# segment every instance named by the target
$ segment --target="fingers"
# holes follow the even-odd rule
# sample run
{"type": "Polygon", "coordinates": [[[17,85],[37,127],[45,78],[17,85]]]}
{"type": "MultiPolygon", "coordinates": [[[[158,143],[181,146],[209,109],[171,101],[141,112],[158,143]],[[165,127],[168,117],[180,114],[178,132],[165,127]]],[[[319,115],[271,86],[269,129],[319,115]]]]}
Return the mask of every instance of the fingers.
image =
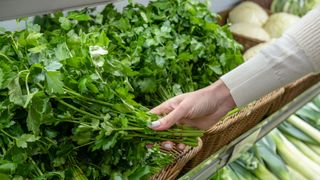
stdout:
{"type": "Polygon", "coordinates": [[[178,149],[180,150],[184,150],[186,146],[185,144],[179,143],[177,146],[178,149]]]}
{"type": "Polygon", "coordinates": [[[161,143],[161,145],[164,149],[168,150],[172,150],[175,144],[173,142],[169,141],[165,141],[161,143]]]}
{"type": "Polygon", "coordinates": [[[146,147],[147,149],[151,149],[153,146],[153,144],[147,144],[146,147]]]}
{"type": "Polygon", "coordinates": [[[192,119],[185,119],[184,118],[183,123],[188,124],[199,129],[205,130],[209,129],[221,119],[227,112],[222,108],[221,108],[217,110],[217,111],[210,115],[204,117],[192,119]]]}
{"type": "Polygon", "coordinates": [[[169,104],[171,104],[170,100],[164,102],[163,103],[156,107],[150,110],[150,112],[154,114],[161,115],[167,114],[173,110],[173,106],[171,105],[169,104]]]}
{"type": "MultiPolygon", "coordinates": [[[[175,147],[175,143],[174,143],[170,141],[165,141],[161,143],[162,148],[166,149],[167,150],[171,150],[175,147]]],[[[177,150],[181,150],[181,151],[185,149],[186,147],[186,145],[181,143],[179,143],[176,147],[179,149],[177,150]]]]}
{"type": "Polygon", "coordinates": [[[184,94],[177,96],[170,99],[162,103],[156,107],[151,110],[150,112],[156,114],[160,115],[164,115],[169,113],[179,105],[179,104],[187,94],[184,94]]]}
{"type": "Polygon", "coordinates": [[[155,130],[164,130],[168,129],[173,125],[180,120],[184,119],[187,113],[187,108],[182,108],[184,107],[180,105],[175,109],[169,113],[169,114],[157,121],[152,122],[149,127],[155,130]]]}

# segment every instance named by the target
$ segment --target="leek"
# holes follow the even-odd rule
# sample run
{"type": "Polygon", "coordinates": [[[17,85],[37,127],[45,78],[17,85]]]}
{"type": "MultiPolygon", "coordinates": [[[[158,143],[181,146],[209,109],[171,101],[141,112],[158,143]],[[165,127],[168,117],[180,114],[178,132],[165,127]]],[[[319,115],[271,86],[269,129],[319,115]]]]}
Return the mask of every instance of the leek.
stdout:
{"type": "Polygon", "coordinates": [[[308,148],[309,146],[314,152],[320,156],[320,146],[314,145],[312,144],[308,144],[308,148]]]}
{"type": "Polygon", "coordinates": [[[236,162],[231,163],[229,166],[237,176],[239,180],[256,180],[259,179],[255,176],[244,167],[237,162],[239,161],[234,161],[236,162]]]}
{"type": "Polygon", "coordinates": [[[320,165],[320,156],[318,155],[310,148],[302,142],[294,138],[287,136],[288,140],[292,143],[299,149],[300,149],[302,153],[304,153],[308,158],[309,156],[309,159],[315,162],[319,165],[320,165]]]}
{"type": "Polygon", "coordinates": [[[250,150],[247,152],[242,154],[238,160],[236,162],[244,167],[257,177],[260,179],[277,180],[278,180],[278,178],[266,168],[265,164],[255,151],[250,151],[250,150]]]}
{"type": "Polygon", "coordinates": [[[262,162],[261,161],[258,165],[256,170],[254,174],[260,179],[265,180],[263,179],[270,180],[278,180],[278,178],[272,173],[268,170],[262,162]]]}
{"type": "Polygon", "coordinates": [[[278,126],[278,128],[283,134],[288,135],[300,140],[300,141],[305,142],[312,144],[318,144],[318,142],[312,138],[300,129],[296,127],[290,123],[286,121],[283,122],[283,123],[278,126]]]}
{"type": "Polygon", "coordinates": [[[312,102],[320,109],[320,96],[318,96],[315,98],[314,99],[312,102]]]}
{"type": "Polygon", "coordinates": [[[311,125],[319,130],[320,130],[320,109],[319,111],[320,106],[318,106],[314,103],[309,103],[296,112],[296,114],[311,125]]]}
{"type": "Polygon", "coordinates": [[[301,130],[312,138],[317,141],[318,144],[320,144],[320,134],[319,130],[316,129],[312,127],[312,126],[305,122],[295,115],[293,115],[288,118],[288,122],[289,122],[301,130]]]}
{"type": "Polygon", "coordinates": [[[270,135],[275,142],[277,146],[277,149],[280,155],[288,165],[289,165],[294,169],[302,174],[309,179],[318,179],[320,176],[320,171],[319,173],[320,166],[308,158],[291,143],[288,139],[284,137],[279,130],[275,129],[276,130],[271,131],[270,135]]]}
{"type": "Polygon", "coordinates": [[[267,146],[268,145],[262,142],[264,141],[258,141],[256,145],[257,153],[263,160],[268,168],[270,169],[272,173],[282,180],[292,180],[292,178],[286,165],[280,157],[280,156],[277,155],[275,151],[273,151],[267,146]]]}
{"type": "Polygon", "coordinates": [[[211,176],[211,180],[235,180],[239,179],[237,175],[235,173],[229,166],[228,164],[227,166],[226,166],[218,171],[212,178],[211,176]]]}
{"type": "Polygon", "coordinates": [[[292,177],[295,177],[292,179],[299,180],[308,180],[308,179],[298,172],[289,166],[288,165],[288,169],[292,177]]]}

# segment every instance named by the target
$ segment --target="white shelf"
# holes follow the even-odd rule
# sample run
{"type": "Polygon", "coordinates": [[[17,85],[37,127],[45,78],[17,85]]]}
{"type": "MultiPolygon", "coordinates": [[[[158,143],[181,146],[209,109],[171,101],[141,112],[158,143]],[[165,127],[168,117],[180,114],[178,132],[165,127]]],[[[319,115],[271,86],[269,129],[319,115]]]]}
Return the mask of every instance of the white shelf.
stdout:
{"type": "Polygon", "coordinates": [[[35,15],[48,13],[53,12],[59,10],[73,9],[82,7],[86,7],[95,6],[101,4],[105,4],[114,2],[117,0],[1,0],[0,3],[0,21],[13,19],[21,17],[26,17],[35,15]]]}

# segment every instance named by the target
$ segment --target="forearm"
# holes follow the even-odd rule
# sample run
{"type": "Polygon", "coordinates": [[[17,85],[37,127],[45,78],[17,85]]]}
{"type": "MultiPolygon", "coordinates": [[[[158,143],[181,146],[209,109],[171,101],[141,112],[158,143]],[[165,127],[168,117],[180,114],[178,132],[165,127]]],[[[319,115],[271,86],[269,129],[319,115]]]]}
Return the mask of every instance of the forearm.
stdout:
{"type": "Polygon", "coordinates": [[[289,30],[285,35],[268,47],[264,49],[260,53],[250,60],[225,75],[221,78],[229,89],[232,96],[237,105],[238,106],[242,106],[268,93],[312,72],[318,72],[320,69],[320,6],[318,8],[303,18],[298,25],[289,30]]]}

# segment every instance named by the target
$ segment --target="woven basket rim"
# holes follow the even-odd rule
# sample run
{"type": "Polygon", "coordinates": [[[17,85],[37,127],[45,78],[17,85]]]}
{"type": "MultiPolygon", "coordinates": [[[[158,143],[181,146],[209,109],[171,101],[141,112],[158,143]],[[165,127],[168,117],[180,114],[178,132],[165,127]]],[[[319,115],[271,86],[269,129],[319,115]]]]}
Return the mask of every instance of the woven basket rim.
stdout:
{"type": "Polygon", "coordinates": [[[210,134],[210,133],[224,130],[229,124],[236,123],[237,119],[246,116],[252,112],[260,108],[266,104],[264,103],[271,101],[276,98],[282,95],[285,91],[285,87],[282,87],[272,92],[249,104],[235,113],[230,115],[223,118],[217,123],[207,130],[206,130],[205,134],[210,134]]]}
{"type": "Polygon", "coordinates": [[[193,157],[197,155],[197,154],[202,148],[203,143],[201,138],[198,138],[198,146],[195,147],[187,146],[186,147],[183,151],[180,150],[175,147],[170,151],[175,156],[173,162],[165,167],[159,172],[158,173],[153,175],[150,179],[155,180],[167,180],[174,179],[178,176],[180,172],[188,161],[192,159],[193,157]]]}

